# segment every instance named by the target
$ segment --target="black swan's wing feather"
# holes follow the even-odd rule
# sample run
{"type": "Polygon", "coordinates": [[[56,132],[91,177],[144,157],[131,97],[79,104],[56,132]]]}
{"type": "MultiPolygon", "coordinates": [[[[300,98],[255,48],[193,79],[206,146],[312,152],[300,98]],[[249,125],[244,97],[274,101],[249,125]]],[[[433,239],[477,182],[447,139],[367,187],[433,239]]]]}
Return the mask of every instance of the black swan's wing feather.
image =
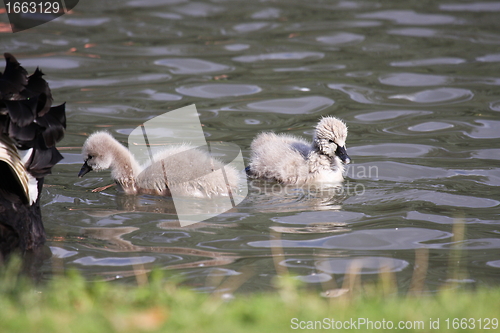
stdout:
{"type": "Polygon", "coordinates": [[[0,150],[0,170],[2,174],[0,178],[0,258],[15,249],[20,249],[22,252],[36,250],[42,245],[45,239],[45,234],[40,211],[40,197],[44,177],[50,173],[53,166],[63,158],[55,145],[63,138],[66,126],[65,104],[52,107],[53,98],[48,84],[43,77],[43,73],[38,67],[30,77],[27,72],[11,54],[5,53],[6,64],[4,72],[0,76],[0,141],[4,143],[0,150]],[[19,152],[24,150],[29,156],[26,161],[21,159],[19,152]]]}

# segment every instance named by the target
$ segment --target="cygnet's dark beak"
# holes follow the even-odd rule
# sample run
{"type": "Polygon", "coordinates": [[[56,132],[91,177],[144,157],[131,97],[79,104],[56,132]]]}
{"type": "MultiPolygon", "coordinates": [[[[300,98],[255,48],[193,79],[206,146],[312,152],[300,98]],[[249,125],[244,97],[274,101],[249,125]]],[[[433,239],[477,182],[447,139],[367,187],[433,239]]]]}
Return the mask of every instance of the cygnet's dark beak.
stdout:
{"type": "Polygon", "coordinates": [[[92,167],[90,167],[87,163],[87,161],[85,161],[79,173],[78,174],[79,179],[89,172],[92,171],[92,167]]]}
{"type": "Polygon", "coordinates": [[[349,164],[351,161],[350,157],[347,154],[345,147],[337,146],[337,149],[335,153],[340,159],[340,160],[346,164],[349,164]]]}

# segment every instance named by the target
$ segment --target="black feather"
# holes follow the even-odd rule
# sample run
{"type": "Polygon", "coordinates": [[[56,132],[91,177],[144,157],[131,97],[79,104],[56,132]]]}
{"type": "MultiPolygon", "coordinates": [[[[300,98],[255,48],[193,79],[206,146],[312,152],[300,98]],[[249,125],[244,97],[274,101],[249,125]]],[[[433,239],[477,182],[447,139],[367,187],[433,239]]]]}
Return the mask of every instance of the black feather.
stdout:
{"type": "Polygon", "coordinates": [[[54,146],[49,148],[45,147],[45,144],[42,137],[38,137],[36,141],[34,146],[33,151],[29,160],[26,164],[26,168],[29,173],[36,178],[46,177],[45,176],[51,173],[51,168],[61,160],[64,158],[54,146]]]}
{"type": "Polygon", "coordinates": [[[19,100],[13,101],[7,100],[3,101],[7,108],[11,121],[22,127],[26,126],[32,123],[36,117],[36,113],[38,102],[38,96],[36,96],[26,100],[19,100]]]}
{"type": "Polygon", "coordinates": [[[50,109],[53,100],[51,92],[48,84],[42,77],[44,74],[38,67],[33,74],[28,77],[28,83],[25,90],[22,93],[23,96],[30,98],[36,96],[38,97],[37,114],[38,116],[42,116],[46,114],[50,109]]]}
{"type": "Polygon", "coordinates": [[[43,78],[43,72],[37,68],[33,74],[28,77],[28,73],[11,54],[5,52],[6,66],[4,72],[0,76],[0,134],[7,143],[11,140],[11,146],[15,146],[19,150],[32,149],[31,155],[24,165],[24,170],[30,175],[36,179],[38,186],[38,196],[33,203],[28,200],[29,196],[13,169],[6,162],[0,162],[0,230],[0,258],[17,248],[24,252],[37,250],[45,240],[45,233],[41,217],[40,204],[40,194],[45,176],[51,173],[51,168],[63,158],[55,146],[64,136],[66,126],[65,103],[52,108],[52,94],[48,84],[43,78]]]}
{"type": "Polygon", "coordinates": [[[52,147],[63,138],[66,126],[65,103],[60,105],[52,108],[43,116],[37,118],[36,123],[43,128],[42,134],[46,147],[52,147]]]}
{"type": "Polygon", "coordinates": [[[8,53],[3,53],[6,60],[6,66],[4,72],[0,77],[0,99],[5,100],[16,100],[21,98],[20,94],[22,90],[24,90],[26,85],[28,84],[27,72],[19,63],[14,56],[8,53]]]}

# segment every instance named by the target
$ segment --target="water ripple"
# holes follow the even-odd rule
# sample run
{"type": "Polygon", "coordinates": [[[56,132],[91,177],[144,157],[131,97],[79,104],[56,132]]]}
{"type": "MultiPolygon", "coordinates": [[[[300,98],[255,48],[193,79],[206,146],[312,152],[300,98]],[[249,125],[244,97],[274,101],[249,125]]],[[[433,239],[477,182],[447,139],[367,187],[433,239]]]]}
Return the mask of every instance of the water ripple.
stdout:
{"type": "Polygon", "coordinates": [[[391,73],[379,77],[379,82],[388,85],[405,87],[422,86],[442,85],[447,83],[451,81],[448,77],[440,75],[421,74],[409,73],[391,73]]]}
{"type": "Polygon", "coordinates": [[[411,67],[424,66],[447,65],[459,65],[467,61],[461,58],[447,57],[438,57],[436,58],[418,59],[406,61],[394,61],[390,63],[391,66],[398,67],[411,67]]]}
{"type": "Polygon", "coordinates": [[[321,283],[326,282],[331,280],[332,278],[330,275],[322,273],[311,273],[313,274],[305,275],[301,275],[295,276],[295,279],[308,283],[321,283]]]}
{"type": "Polygon", "coordinates": [[[155,90],[151,89],[145,89],[133,93],[128,95],[131,96],[135,94],[140,94],[147,95],[143,98],[150,100],[161,101],[174,101],[182,99],[182,96],[167,93],[163,92],[159,92],[155,90]]]}
{"type": "Polygon", "coordinates": [[[251,46],[247,44],[232,44],[224,46],[225,49],[229,51],[242,51],[247,49],[251,46]]]}
{"type": "MultiPolygon", "coordinates": [[[[460,243],[460,249],[465,250],[483,250],[490,249],[494,250],[500,248],[500,239],[494,238],[481,238],[479,239],[467,239],[460,243]]],[[[431,248],[448,249],[452,248],[456,248],[457,244],[455,241],[450,243],[438,244],[432,244],[428,246],[431,248]]]]}
{"type": "Polygon", "coordinates": [[[315,265],[318,270],[331,274],[344,274],[349,272],[353,264],[359,266],[359,274],[378,274],[382,271],[398,272],[403,270],[410,264],[404,260],[387,257],[365,257],[339,258],[318,260],[315,265]]]}
{"type": "Polygon", "coordinates": [[[73,87],[71,88],[79,87],[108,86],[122,86],[126,84],[137,84],[137,82],[142,82],[167,81],[171,79],[171,76],[167,74],[145,74],[141,75],[130,76],[119,78],[115,78],[108,76],[107,78],[87,79],[76,79],[50,80],[50,85],[51,89],[57,89],[65,87],[73,87]]]}
{"type": "Polygon", "coordinates": [[[233,27],[234,30],[240,33],[254,32],[255,31],[261,30],[265,28],[273,29],[279,26],[278,24],[274,24],[266,22],[253,22],[249,23],[244,23],[238,24],[234,26],[233,27]]]}
{"type": "Polygon", "coordinates": [[[495,260],[497,261],[488,261],[486,264],[486,265],[497,268],[500,268],[500,260],[495,260]]]}
{"type": "Polygon", "coordinates": [[[489,106],[490,106],[490,109],[496,111],[500,111],[500,100],[495,101],[491,102],[489,106]]]}
{"type": "Polygon", "coordinates": [[[351,43],[362,42],[365,38],[365,36],[358,34],[342,32],[333,35],[316,37],[316,40],[322,43],[330,45],[337,45],[351,43]]]}
{"type": "Polygon", "coordinates": [[[422,123],[412,126],[408,127],[409,130],[419,132],[427,132],[440,130],[447,129],[454,127],[454,125],[452,124],[447,123],[443,122],[424,122],[426,123],[422,123]]]}
{"type": "Polygon", "coordinates": [[[192,74],[205,73],[227,71],[234,69],[228,66],[204,60],[193,58],[169,58],[167,59],[161,59],[154,62],[155,65],[165,66],[169,67],[172,74],[192,74]]]}
{"type": "Polygon", "coordinates": [[[401,28],[399,29],[391,29],[387,31],[390,34],[406,36],[415,37],[433,37],[437,35],[438,34],[436,30],[428,28],[401,28]]]}
{"type": "Polygon", "coordinates": [[[406,250],[419,248],[429,246],[425,244],[430,241],[435,241],[443,239],[451,238],[452,234],[444,231],[420,228],[397,228],[394,229],[358,230],[343,234],[306,240],[281,240],[280,242],[265,240],[267,241],[252,241],[247,243],[249,246],[267,248],[273,247],[294,248],[315,248],[347,250],[406,250]]]}
{"type": "Polygon", "coordinates": [[[290,52],[270,53],[266,54],[254,55],[242,56],[234,57],[233,60],[239,62],[252,62],[274,60],[316,60],[320,59],[324,57],[324,53],[320,52],[300,52],[290,52]]]}
{"type": "Polygon", "coordinates": [[[177,12],[188,16],[197,17],[207,17],[224,12],[226,9],[225,7],[209,4],[201,2],[190,2],[186,4],[173,7],[172,9],[177,12]]]}
{"type": "Polygon", "coordinates": [[[78,60],[70,58],[62,57],[50,57],[48,58],[41,58],[23,59],[22,62],[23,67],[28,68],[34,68],[38,67],[44,70],[46,69],[55,70],[64,70],[77,68],[81,66],[84,60],[78,59],[78,60]]]}
{"type": "MultiPolygon", "coordinates": [[[[417,200],[428,202],[435,205],[440,206],[460,207],[461,208],[467,207],[468,208],[489,208],[498,206],[500,202],[496,200],[475,196],[475,197],[427,190],[421,190],[413,189],[392,194],[386,193],[383,197],[383,201],[397,200],[401,198],[405,198],[405,200],[417,200]]],[[[365,201],[365,204],[380,205],[380,198],[374,198],[374,201],[365,201]]]]}
{"type": "Polygon", "coordinates": [[[286,114],[305,114],[318,112],[334,104],[334,101],[328,98],[320,96],[309,96],[305,97],[280,99],[265,100],[248,104],[248,111],[266,112],[270,112],[286,114]]]}
{"type": "MultiPolygon", "coordinates": [[[[426,214],[415,211],[411,211],[407,213],[405,218],[409,220],[427,221],[440,224],[447,224],[452,225],[456,223],[457,219],[449,216],[432,214],[426,214]]],[[[468,218],[463,220],[467,223],[484,223],[483,221],[477,218],[468,218]]]]}
{"type": "Polygon", "coordinates": [[[421,115],[428,115],[433,113],[430,111],[426,111],[404,110],[390,110],[388,111],[381,111],[371,112],[360,114],[355,116],[356,119],[369,122],[380,121],[402,117],[410,116],[411,117],[421,115]]]}
{"type": "Polygon", "coordinates": [[[414,158],[419,157],[428,153],[433,147],[425,145],[418,144],[386,143],[384,144],[372,145],[368,145],[353,147],[349,147],[349,154],[353,156],[381,156],[395,158],[414,158]]]}
{"type": "Polygon", "coordinates": [[[66,24],[69,25],[81,27],[93,27],[102,25],[110,21],[110,18],[64,18],[60,19],[61,20],[66,24]]]}
{"type": "Polygon", "coordinates": [[[474,158],[484,159],[499,160],[500,160],[500,149],[497,149],[494,148],[490,149],[485,149],[479,150],[474,152],[474,158]]]}
{"type": "Polygon", "coordinates": [[[423,14],[417,13],[412,10],[386,10],[370,13],[360,14],[356,16],[360,18],[377,19],[383,19],[393,21],[398,24],[407,25],[429,25],[448,24],[459,23],[460,21],[454,17],[449,15],[431,14],[423,14]]]}
{"type": "Polygon", "coordinates": [[[352,99],[357,102],[365,104],[380,104],[383,102],[382,91],[348,84],[328,84],[327,86],[331,89],[340,91],[348,95],[352,99]]]}
{"type": "Polygon", "coordinates": [[[52,256],[56,258],[66,258],[71,257],[78,254],[78,251],[72,251],[64,249],[59,247],[53,246],[51,246],[50,249],[52,253],[52,256]]]}
{"type": "Polygon", "coordinates": [[[445,88],[441,88],[426,90],[410,94],[401,94],[389,96],[388,98],[395,99],[405,99],[412,102],[419,103],[457,103],[466,101],[472,99],[474,95],[471,91],[467,89],[453,88],[445,88]]]}
{"type": "Polygon", "coordinates": [[[154,262],[157,258],[150,256],[128,257],[114,257],[96,258],[93,256],[87,256],[74,260],[73,263],[79,264],[87,266],[126,266],[133,265],[150,263],[154,262]]]}
{"type": "Polygon", "coordinates": [[[313,211],[309,212],[301,212],[293,215],[287,216],[283,216],[271,218],[271,220],[278,223],[291,224],[299,224],[322,223],[342,223],[351,222],[362,218],[366,215],[362,213],[351,212],[347,211],[313,211]]]}
{"type": "MultiPolygon", "coordinates": [[[[449,177],[457,175],[452,171],[441,168],[431,167],[401,163],[392,161],[375,161],[377,162],[363,163],[357,163],[348,166],[346,170],[346,176],[352,179],[368,179],[394,181],[395,182],[414,181],[420,179],[436,179],[449,177]]],[[[355,156],[354,155],[349,147],[349,155],[355,156]]]]}
{"type": "Polygon", "coordinates": [[[474,3],[451,4],[443,4],[439,5],[440,10],[452,11],[456,11],[479,12],[496,12],[500,11],[500,2],[472,2],[474,3]]]}
{"type": "Polygon", "coordinates": [[[251,16],[252,19],[266,19],[279,18],[281,14],[282,16],[282,12],[280,9],[274,8],[266,8],[253,13],[251,16]]]}
{"type": "Polygon", "coordinates": [[[207,98],[216,98],[223,97],[240,96],[249,95],[259,93],[262,89],[259,87],[254,85],[240,84],[202,84],[204,85],[182,86],[176,89],[177,92],[188,96],[207,98]]]}
{"type": "Polygon", "coordinates": [[[492,120],[475,120],[475,122],[481,124],[480,126],[475,126],[471,133],[466,133],[469,137],[479,139],[487,139],[500,138],[500,121],[492,120]]]}
{"type": "Polygon", "coordinates": [[[345,65],[337,64],[322,64],[320,65],[314,65],[297,67],[277,68],[273,68],[273,71],[278,72],[292,72],[296,71],[299,72],[303,71],[308,72],[319,72],[332,71],[344,69],[347,67],[345,65]]]}
{"type": "Polygon", "coordinates": [[[489,54],[481,57],[477,57],[476,60],[482,62],[500,62],[500,54],[489,54]]]}

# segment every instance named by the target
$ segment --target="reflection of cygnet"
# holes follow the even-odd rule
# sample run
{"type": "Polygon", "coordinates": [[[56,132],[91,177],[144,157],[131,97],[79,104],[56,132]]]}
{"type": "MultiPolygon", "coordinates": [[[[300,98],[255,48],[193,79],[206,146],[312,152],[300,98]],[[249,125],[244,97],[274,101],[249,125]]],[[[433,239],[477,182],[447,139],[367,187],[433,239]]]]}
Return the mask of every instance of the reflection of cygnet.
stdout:
{"type": "Polygon", "coordinates": [[[249,166],[250,172],[254,177],[273,179],[285,184],[298,185],[320,183],[338,183],[343,181],[344,168],[342,162],[349,163],[350,159],[346,152],[345,145],[347,134],[347,128],[344,122],[334,117],[323,117],[316,127],[312,144],[300,138],[284,134],[277,134],[269,132],[259,134],[253,141],[251,145],[251,160],[249,166]]]}
{"type": "Polygon", "coordinates": [[[107,132],[96,132],[87,139],[82,148],[82,155],[85,161],[79,173],[80,178],[91,170],[98,171],[110,169],[113,178],[123,189],[126,194],[143,194],[168,195],[172,194],[203,198],[228,194],[229,189],[233,194],[237,191],[239,176],[238,172],[234,167],[228,166],[213,158],[206,151],[186,145],[167,148],[153,155],[153,162],[140,166],[128,149],[122,145],[107,132]]]}

